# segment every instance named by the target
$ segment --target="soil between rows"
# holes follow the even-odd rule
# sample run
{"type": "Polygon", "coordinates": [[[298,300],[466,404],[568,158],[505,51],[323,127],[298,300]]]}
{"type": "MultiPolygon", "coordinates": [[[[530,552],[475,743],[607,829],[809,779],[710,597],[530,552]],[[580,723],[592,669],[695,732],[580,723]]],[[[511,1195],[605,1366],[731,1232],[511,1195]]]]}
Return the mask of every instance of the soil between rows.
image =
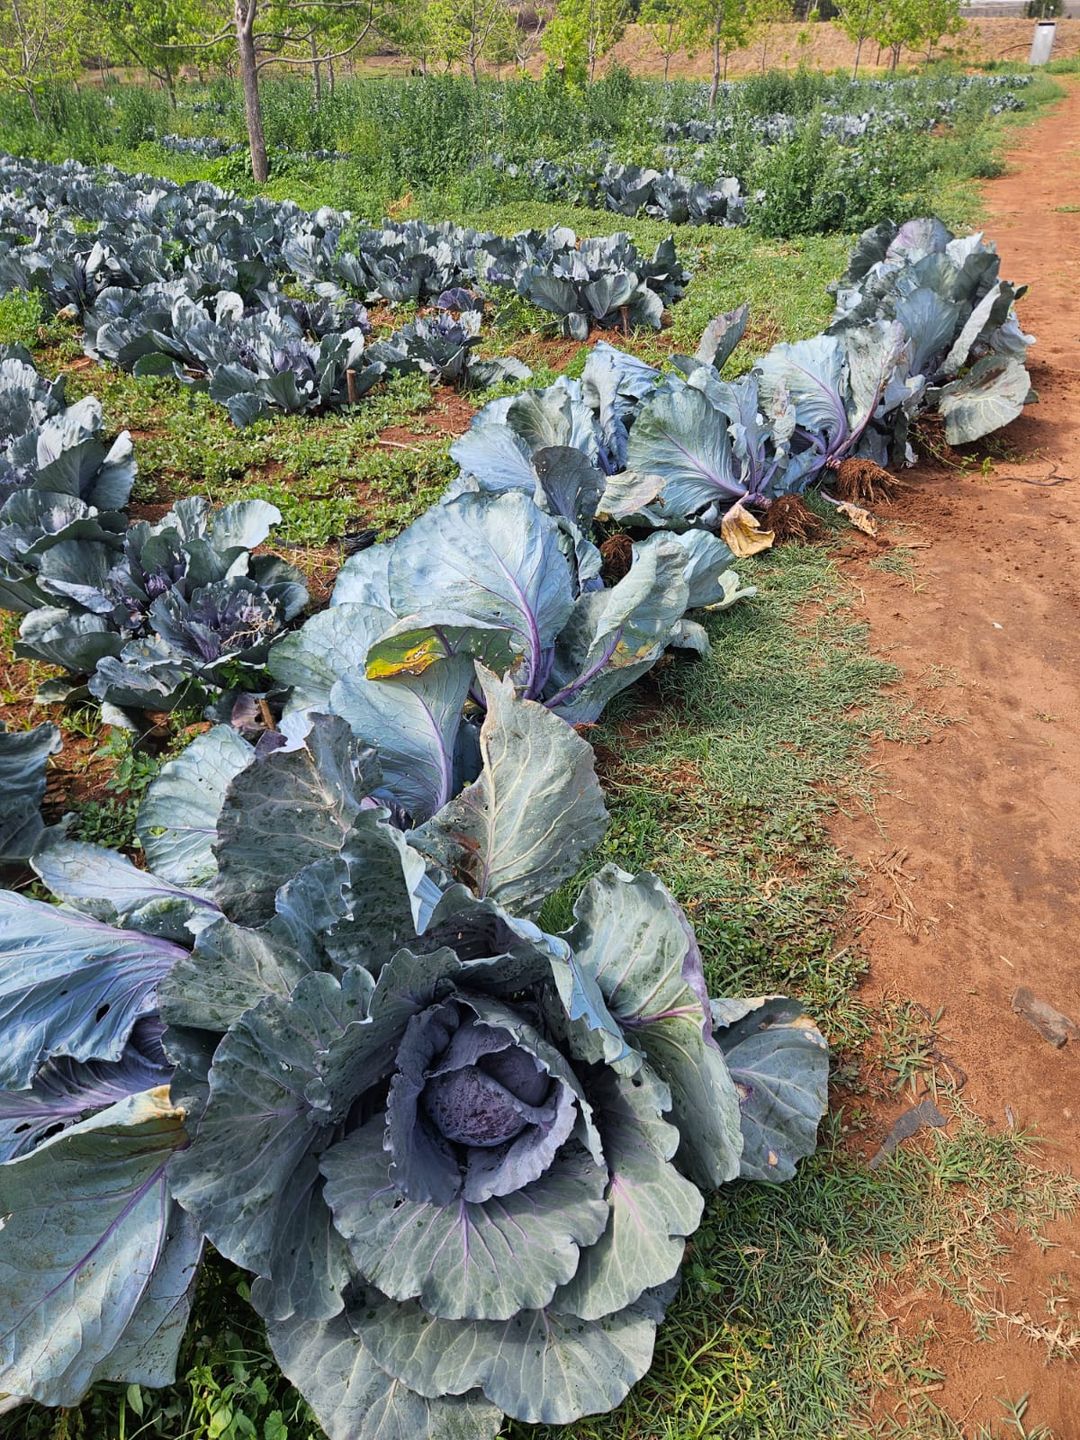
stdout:
{"type": "MultiPolygon", "coordinates": [[[[940,1048],[967,1078],[961,1096],[993,1129],[1012,1125],[1036,1132],[1046,1166],[1080,1176],[1080,1042],[1056,1049],[1011,1009],[1020,985],[1080,1022],[1080,255],[1080,85],[1071,82],[1066,99],[1021,135],[1006,176],[984,185],[986,231],[1001,252],[1003,275],[1032,287],[1018,307],[1023,327],[1038,337],[1029,366],[1041,400],[1003,433],[1006,455],[986,474],[924,463],[908,474],[911,486],[879,513],[893,545],[910,547],[911,573],[888,573],[870,564],[879,553],[872,542],[853,539],[842,563],[857,586],[876,652],[900,667],[914,703],[956,719],[919,747],[879,745],[872,759],[883,780],[874,815],[841,816],[833,829],[837,842],[868,874],[856,915],[871,964],[865,997],[901,996],[936,1014],[940,1048]]],[[[1005,1264],[1011,1277],[996,1306],[1010,1315],[988,1344],[975,1344],[970,1323],[945,1305],[898,1304],[896,1323],[916,1327],[932,1321],[938,1333],[929,1356],[946,1378],[936,1399],[967,1435],[980,1422],[1001,1421],[1000,1397],[1031,1396],[1026,1425],[1048,1425],[1059,1440],[1080,1438],[1080,1381],[1074,1360],[1046,1364],[1047,1344],[1024,1334],[1024,1318],[1052,1332],[1051,1283],[1071,1293],[1065,1328],[1075,1331],[1080,1281],[1080,1231],[1075,1220],[1050,1227],[1051,1250],[1020,1240],[1005,1264]]]]}

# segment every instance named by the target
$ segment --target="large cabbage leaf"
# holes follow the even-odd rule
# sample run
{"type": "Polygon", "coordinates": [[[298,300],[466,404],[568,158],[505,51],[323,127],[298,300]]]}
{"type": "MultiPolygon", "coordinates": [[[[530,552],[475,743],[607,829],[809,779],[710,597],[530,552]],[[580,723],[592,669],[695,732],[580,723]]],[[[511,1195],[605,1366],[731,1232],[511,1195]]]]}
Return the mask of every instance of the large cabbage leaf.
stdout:
{"type": "Polygon", "coordinates": [[[56,1405],[75,1405],[93,1380],[108,1379],[160,1386],[173,1380],[177,1350],[186,1325],[202,1241],[198,1231],[170,1201],[166,1176],[168,1161],[185,1142],[182,1113],[171,1106],[165,1087],[125,1099],[46,1141],[30,1154],[0,1167],[0,1286],[6,1302],[0,1330],[0,1391],[56,1405]]]}
{"type": "Polygon", "coordinates": [[[157,986],[173,962],[187,953],[171,941],[110,926],[88,916],[0,890],[0,1031],[6,1039],[0,1054],[0,1086],[27,1089],[41,1063],[63,1055],[79,1061],[120,1059],[136,1019],[154,1011],[157,986]]]}
{"type": "Polygon", "coordinates": [[[576,923],[566,936],[580,964],[593,976],[614,1015],[671,1090],[672,1115],[682,1137],[681,1159],[697,1183],[714,1187],[738,1175],[743,1144],[739,1121],[738,1095],[722,1053],[714,1041],[700,954],[689,923],[662,884],[653,876],[633,876],[610,864],[589,882],[575,905],[576,923]]]}
{"type": "Polygon", "coordinates": [[[0,866],[28,860],[45,827],[40,812],[46,788],[46,766],[49,758],[61,749],[60,733],[54,725],[46,724],[24,732],[10,732],[0,729],[0,791],[4,796],[4,809],[0,817],[0,866]]]}
{"type": "Polygon", "coordinates": [[[415,833],[415,843],[479,897],[490,898],[519,915],[536,913],[544,898],[573,874],[583,854],[600,840],[608,819],[595,775],[592,749],[569,726],[541,705],[516,697],[512,683],[480,668],[479,674],[487,712],[480,738],[483,769],[479,778],[415,833]]]}

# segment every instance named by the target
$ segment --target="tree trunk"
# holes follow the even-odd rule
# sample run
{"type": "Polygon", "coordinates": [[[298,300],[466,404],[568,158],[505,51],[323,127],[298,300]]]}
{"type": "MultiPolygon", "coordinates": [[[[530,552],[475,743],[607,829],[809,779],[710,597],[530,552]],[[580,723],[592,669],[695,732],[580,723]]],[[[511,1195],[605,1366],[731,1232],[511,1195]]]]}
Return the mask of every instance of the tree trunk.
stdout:
{"type": "Polygon", "coordinates": [[[32,84],[27,84],[25,90],[31,110],[33,116],[36,123],[41,124],[41,115],[34,89],[32,84]]]}
{"type": "Polygon", "coordinates": [[[332,98],[335,90],[335,70],[333,58],[328,58],[327,62],[328,82],[329,93],[332,98]]]}
{"type": "Polygon", "coordinates": [[[316,109],[320,109],[322,102],[322,76],[321,63],[317,57],[319,48],[316,36],[313,32],[310,39],[310,45],[313,63],[314,98],[316,109]]]}
{"type": "Polygon", "coordinates": [[[897,68],[901,50],[901,44],[897,43],[892,48],[892,52],[890,70],[894,74],[897,68]]]}
{"type": "Polygon", "coordinates": [[[235,0],[234,8],[239,60],[243,89],[246,125],[248,134],[252,175],[256,182],[265,183],[268,177],[268,164],[258,84],[258,74],[254,35],[254,28],[257,0],[235,0]]]}
{"type": "Polygon", "coordinates": [[[712,76],[708,103],[710,111],[715,111],[717,103],[720,80],[720,37],[718,32],[714,37],[712,48],[712,76]]]}
{"type": "Polygon", "coordinates": [[[852,77],[854,80],[857,76],[862,48],[864,41],[864,37],[860,36],[857,42],[856,54],[853,68],[852,77]]]}
{"type": "Polygon", "coordinates": [[[667,85],[669,78],[669,70],[672,57],[670,53],[665,53],[664,60],[663,82],[667,85]]]}

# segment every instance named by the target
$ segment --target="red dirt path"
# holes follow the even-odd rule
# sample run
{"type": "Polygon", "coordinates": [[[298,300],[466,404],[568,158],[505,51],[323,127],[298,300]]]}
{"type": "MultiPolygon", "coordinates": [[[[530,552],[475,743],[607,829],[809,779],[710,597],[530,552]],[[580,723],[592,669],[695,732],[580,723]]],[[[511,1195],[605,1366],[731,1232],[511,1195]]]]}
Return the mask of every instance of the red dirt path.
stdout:
{"type": "MultiPolygon", "coordinates": [[[[913,473],[913,487],[882,513],[895,544],[912,543],[917,582],[870,568],[874,547],[854,540],[844,565],[858,586],[877,652],[902,667],[912,699],[962,720],[919,747],[880,747],[875,757],[885,781],[874,817],[848,818],[835,826],[838,843],[868,869],[863,940],[872,962],[867,995],[899,994],[943,1015],[938,1027],[941,1047],[970,1077],[962,1095],[992,1128],[1015,1124],[1038,1132],[1046,1166],[1080,1176],[1080,1041],[1055,1049],[1011,1010],[1012,996],[1021,984],[1080,1022],[1080,212],[1080,87],[1073,82],[1067,99],[1020,139],[1005,176],[985,186],[986,230],[1002,254],[1004,275],[1032,286],[1019,308],[1024,328],[1039,336],[1030,367],[1041,400],[1003,434],[1011,459],[996,461],[990,475],[923,466],[913,473]],[[901,896],[872,865],[903,851],[901,889],[917,915],[917,935],[898,924],[901,896]],[[1068,479],[1040,489],[1046,477],[1068,479]]],[[[1032,1396],[1025,1423],[1049,1425],[1058,1440],[1080,1440],[1080,1364],[1059,1361],[1046,1368],[1046,1351],[1008,1324],[991,1342],[974,1345],[970,1325],[947,1307],[922,1305],[904,1324],[934,1319],[941,1333],[930,1354],[947,1379],[936,1399],[971,1434],[979,1422],[1002,1419],[995,1397],[1032,1396]]],[[[1055,1248],[1044,1255],[1028,1241],[1012,1253],[1002,1308],[1052,1328],[1062,1316],[1075,1332],[1080,1291],[1080,1222],[1054,1225],[1055,1248]],[[1053,1318],[1047,1309],[1051,1277],[1068,1275],[1072,1298],[1053,1318]]]]}

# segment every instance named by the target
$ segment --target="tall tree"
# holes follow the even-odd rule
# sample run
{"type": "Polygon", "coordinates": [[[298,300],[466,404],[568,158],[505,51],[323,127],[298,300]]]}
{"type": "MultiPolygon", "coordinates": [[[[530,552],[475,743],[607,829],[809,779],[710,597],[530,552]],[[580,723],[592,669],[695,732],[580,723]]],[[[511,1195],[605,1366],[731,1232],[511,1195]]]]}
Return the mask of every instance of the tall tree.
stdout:
{"type": "Polygon", "coordinates": [[[885,0],[879,8],[877,21],[873,36],[880,46],[890,51],[890,71],[896,70],[903,47],[914,48],[919,44],[920,34],[919,8],[922,0],[885,0]]]}
{"type": "MultiPolygon", "coordinates": [[[[379,27],[384,20],[386,0],[233,0],[231,29],[235,36],[242,85],[253,177],[261,182],[268,178],[268,163],[259,89],[259,75],[269,64],[309,69],[315,73],[322,64],[332,68],[333,62],[356,51],[379,27]]],[[[223,36],[217,35],[208,45],[217,44],[223,36]]]]}
{"type": "Polygon", "coordinates": [[[543,34],[543,49],[549,63],[561,71],[568,80],[578,84],[595,79],[596,66],[624,35],[630,16],[629,0],[558,0],[557,7],[543,34]]]}
{"type": "Polygon", "coordinates": [[[964,24],[961,8],[961,0],[923,0],[923,14],[920,40],[927,45],[926,60],[930,60],[934,48],[945,35],[955,35],[962,29],[964,24]]]}
{"type": "Polygon", "coordinates": [[[206,8],[201,0],[86,0],[88,14],[102,23],[112,43],[137,66],[166,87],[171,99],[175,100],[175,79],[184,58],[183,46],[186,41],[199,46],[208,24],[206,8]]]}
{"type": "Polygon", "coordinates": [[[531,4],[517,7],[514,13],[514,57],[519,70],[525,72],[531,59],[541,48],[545,31],[555,12],[555,0],[534,0],[531,4]]]}
{"type": "Polygon", "coordinates": [[[0,89],[21,93],[27,100],[35,120],[41,120],[39,100],[42,88],[47,81],[59,81],[76,78],[79,71],[79,45],[85,34],[85,23],[78,0],[0,0],[0,89]]]}
{"type": "Polygon", "coordinates": [[[791,0],[749,0],[751,29],[757,36],[760,42],[761,68],[763,74],[766,70],[770,41],[772,37],[772,26],[778,22],[792,19],[794,12],[791,0]]]}
{"type": "Polygon", "coordinates": [[[638,18],[647,31],[663,60],[663,80],[668,82],[670,65],[675,54],[684,47],[686,14],[684,0],[643,0],[638,18]]]}
{"type": "Polygon", "coordinates": [[[433,49],[450,64],[461,63],[467,67],[475,84],[479,76],[479,67],[482,62],[503,63],[514,55],[514,22],[506,0],[431,0],[428,13],[433,49]]]}
{"type": "Polygon", "coordinates": [[[868,38],[876,38],[883,23],[884,0],[838,0],[838,22],[846,35],[856,46],[852,77],[857,77],[863,45],[868,38]]]}
{"type": "Polygon", "coordinates": [[[747,45],[754,26],[754,15],[746,0],[687,0],[687,32],[688,48],[692,51],[706,44],[709,48],[712,62],[709,107],[715,109],[722,77],[726,75],[729,55],[747,45]]]}
{"type": "Polygon", "coordinates": [[[379,32],[411,61],[425,75],[436,48],[431,19],[429,0],[400,0],[385,12],[379,32]]]}

